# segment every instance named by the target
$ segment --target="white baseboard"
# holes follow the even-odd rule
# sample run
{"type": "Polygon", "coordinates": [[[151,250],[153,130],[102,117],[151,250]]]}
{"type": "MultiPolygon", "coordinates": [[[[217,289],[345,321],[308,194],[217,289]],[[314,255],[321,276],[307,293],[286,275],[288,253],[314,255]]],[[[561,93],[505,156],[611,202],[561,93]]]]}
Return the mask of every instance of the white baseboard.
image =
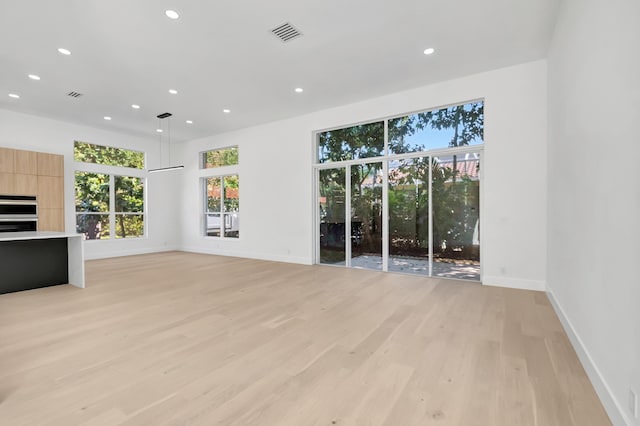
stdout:
{"type": "Polygon", "coordinates": [[[111,252],[105,253],[98,253],[88,254],[85,246],[84,254],[84,260],[93,260],[109,258],[136,255],[156,253],[179,250],[179,248],[172,246],[162,246],[164,247],[126,250],[119,250],[111,252]]]}
{"type": "Polygon", "coordinates": [[[531,280],[516,278],[505,277],[489,276],[483,276],[482,281],[483,286],[484,285],[511,288],[517,289],[541,291],[546,291],[546,282],[542,280],[531,280]]]}
{"type": "Polygon", "coordinates": [[[583,366],[613,425],[622,425],[632,426],[632,422],[628,417],[622,407],[613,395],[610,388],[589,353],[587,349],[568,318],[551,291],[547,291],[547,295],[569,338],[583,366]]]}
{"type": "Polygon", "coordinates": [[[210,249],[198,247],[182,247],[177,250],[188,252],[206,254],[235,257],[247,258],[251,259],[290,263],[307,265],[311,265],[313,263],[308,259],[299,257],[283,255],[275,255],[259,253],[250,253],[243,251],[239,251],[214,249],[210,249]]]}

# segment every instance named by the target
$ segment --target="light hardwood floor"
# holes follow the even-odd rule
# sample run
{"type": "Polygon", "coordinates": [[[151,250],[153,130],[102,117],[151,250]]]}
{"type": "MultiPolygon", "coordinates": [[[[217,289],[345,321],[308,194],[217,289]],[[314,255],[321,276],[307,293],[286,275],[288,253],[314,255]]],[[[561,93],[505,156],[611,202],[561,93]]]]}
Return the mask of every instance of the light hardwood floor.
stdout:
{"type": "Polygon", "coordinates": [[[424,425],[604,425],[611,424],[544,293],[488,287],[475,284],[330,267],[297,265],[174,252],[86,262],[87,288],[83,290],[66,285],[0,296],[0,425],[9,425],[386,425],[395,426],[424,425]]]}

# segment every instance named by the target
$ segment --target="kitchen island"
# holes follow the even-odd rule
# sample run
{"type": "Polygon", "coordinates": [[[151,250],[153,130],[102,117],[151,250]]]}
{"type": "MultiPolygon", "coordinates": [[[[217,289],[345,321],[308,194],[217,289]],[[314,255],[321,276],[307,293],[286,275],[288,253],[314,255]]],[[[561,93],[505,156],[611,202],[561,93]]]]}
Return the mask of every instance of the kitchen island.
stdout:
{"type": "Polygon", "coordinates": [[[8,232],[0,233],[0,294],[51,286],[62,284],[69,284],[81,288],[85,288],[84,269],[83,235],[72,233],[39,231],[28,231],[26,232],[8,232]]]}

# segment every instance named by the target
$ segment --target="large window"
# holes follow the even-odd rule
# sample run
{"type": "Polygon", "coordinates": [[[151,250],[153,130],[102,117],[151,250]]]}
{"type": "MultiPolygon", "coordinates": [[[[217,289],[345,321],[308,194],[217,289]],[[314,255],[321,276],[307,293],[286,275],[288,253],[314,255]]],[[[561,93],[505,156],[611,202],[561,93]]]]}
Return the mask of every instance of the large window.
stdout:
{"type": "Polygon", "coordinates": [[[231,147],[207,151],[201,153],[200,164],[203,169],[213,168],[236,165],[239,163],[238,152],[238,147],[236,146],[231,147]]]}
{"type": "Polygon", "coordinates": [[[85,239],[90,240],[120,239],[141,237],[145,236],[145,198],[144,194],[145,180],[142,171],[134,170],[144,168],[144,153],[136,151],[90,144],[79,142],[74,142],[74,156],[76,160],[75,187],[76,231],[84,235],[85,239]]]}
{"type": "Polygon", "coordinates": [[[204,234],[211,237],[232,238],[239,238],[240,228],[239,218],[240,214],[239,205],[239,175],[227,175],[225,176],[207,177],[203,179],[204,195],[205,199],[204,226],[205,224],[204,234]]]}
{"type": "Polygon", "coordinates": [[[144,179],[138,177],[111,175],[90,172],[76,171],[75,176],[76,210],[76,231],[83,234],[89,240],[116,238],[131,238],[144,236],[144,179]]]}
{"type": "Polygon", "coordinates": [[[144,168],[144,152],[105,146],[76,141],[74,143],[74,160],[78,162],[99,164],[112,166],[142,169],[144,168]]]}
{"type": "Polygon", "coordinates": [[[317,136],[316,184],[318,200],[317,209],[317,262],[352,267],[475,280],[480,280],[480,157],[483,141],[484,102],[476,101],[344,128],[320,132],[317,136]]]}
{"type": "Polygon", "coordinates": [[[483,117],[484,113],[483,102],[472,102],[465,104],[452,106],[399,117],[388,120],[389,135],[388,150],[389,154],[400,154],[446,148],[451,148],[483,144],[483,117]]]}
{"type": "Polygon", "coordinates": [[[384,122],[377,122],[318,133],[318,162],[324,163],[375,157],[383,155],[384,145],[384,122]]]}

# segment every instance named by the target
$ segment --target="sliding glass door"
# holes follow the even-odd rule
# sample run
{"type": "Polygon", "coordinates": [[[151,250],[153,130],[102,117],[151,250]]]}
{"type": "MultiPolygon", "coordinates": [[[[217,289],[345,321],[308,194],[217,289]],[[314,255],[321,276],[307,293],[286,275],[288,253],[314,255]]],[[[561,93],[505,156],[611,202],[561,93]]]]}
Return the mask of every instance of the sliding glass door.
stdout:
{"type": "Polygon", "coordinates": [[[410,115],[318,133],[315,170],[317,200],[316,263],[449,278],[480,280],[480,166],[483,138],[483,101],[477,101],[410,115]]]}
{"type": "Polygon", "coordinates": [[[478,178],[480,169],[480,156],[478,152],[455,155],[434,157],[432,164],[432,201],[433,223],[432,243],[434,254],[434,258],[432,275],[443,277],[479,280],[480,242],[480,182],[478,178]]]}
{"type": "Polygon", "coordinates": [[[429,157],[417,157],[389,162],[388,184],[389,188],[388,200],[389,240],[389,260],[388,267],[389,271],[429,275],[429,187],[429,157]]]}
{"type": "Polygon", "coordinates": [[[345,237],[346,227],[346,191],[345,168],[335,168],[331,169],[319,170],[319,201],[318,205],[319,209],[319,263],[341,265],[345,265],[346,251],[345,237]]]}
{"type": "Polygon", "coordinates": [[[351,257],[350,266],[368,269],[382,270],[382,187],[383,183],[382,168],[382,162],[351,165],[350,181],[351,191],[350,195],[351,257]]]}

